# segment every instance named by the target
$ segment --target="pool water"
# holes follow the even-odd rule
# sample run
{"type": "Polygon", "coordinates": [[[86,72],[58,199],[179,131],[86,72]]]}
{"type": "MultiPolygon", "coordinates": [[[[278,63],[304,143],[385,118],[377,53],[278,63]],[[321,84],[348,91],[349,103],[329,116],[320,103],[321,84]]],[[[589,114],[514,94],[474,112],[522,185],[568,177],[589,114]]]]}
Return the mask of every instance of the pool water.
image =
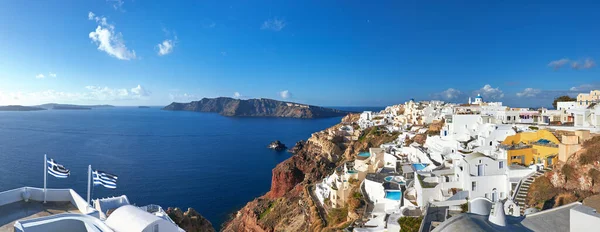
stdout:
{"type": "Polygon", "coordinates": [[[386,198],[392,200],[401,200],[402,192],[400,191],[386,191],[385,199],[386,198]]]}
{"type": "Polygon", "coordinates": [[[412,164],[414,168],[418,171],[425,169],[427,165],[420,163],[415,163],[417,164],[412,164]]]}
{"type": "Polygon", "coordinates": [[[358,171],[354,170],[349,170],[348,173],[353,174],[358,173],[358,171]]]}
{"type": "Polygon", "coordinates": [[[360,152],[358,155],[358,156],[363,157],[370,157],[370,152],[360,152]]]}

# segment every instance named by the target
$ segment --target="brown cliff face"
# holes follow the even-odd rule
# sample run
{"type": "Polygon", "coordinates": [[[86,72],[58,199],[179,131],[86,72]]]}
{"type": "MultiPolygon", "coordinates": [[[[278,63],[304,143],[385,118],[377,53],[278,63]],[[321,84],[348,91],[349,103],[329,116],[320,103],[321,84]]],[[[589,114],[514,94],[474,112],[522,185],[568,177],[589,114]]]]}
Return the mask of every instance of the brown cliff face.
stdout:
{"type": "Polygon", "coordinates": [[[167,215],[181,228],[188,232],[214,232],[215,230],[210,222],[193,209],[190,208],[185,212],[178,208],[168,208],[166,211],[167,215]]]}
{"type": "MultiPolygon", "coordinates": [[[[313,135],[293,156],[278,165],[273,169],[273,173],[271,190],[265,195],[250,202],[244,207],[229,221],[223,225],[223,231],[243,231],[247,232],[264,231],[319,231],[325,229],[334,230],[338,228],[324,228],[321,218],[309,192],[313,184],[333,173],[334,169],[349,157],[369,147],[377,147],[381,144],[392,141],[396,136],[388,134],[376,134],[366,133],[363,140],[336,144],[328,140],[325,133],[318,132],[313,135]]],[[[343,118],[341,122],[353,122],[357,120],[357,115],[350,115],[343,118]]],[[[332,128],[338,128],[342,124],[338,124],[332,128]]]]}

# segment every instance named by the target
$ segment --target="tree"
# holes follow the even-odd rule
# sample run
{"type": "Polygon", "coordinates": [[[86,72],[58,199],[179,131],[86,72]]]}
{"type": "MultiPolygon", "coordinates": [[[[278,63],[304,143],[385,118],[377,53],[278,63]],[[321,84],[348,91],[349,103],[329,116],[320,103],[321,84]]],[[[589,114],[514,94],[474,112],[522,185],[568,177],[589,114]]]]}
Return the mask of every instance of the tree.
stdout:
{"type": "Polygon", "coordinates": [[[557,102],[565,102],[576,101],[576,98],[573,98],[569,96],[565,95],[563,96],[562,96],[555,98],[552,104],[555,109],[557,109],[557,102]]]}

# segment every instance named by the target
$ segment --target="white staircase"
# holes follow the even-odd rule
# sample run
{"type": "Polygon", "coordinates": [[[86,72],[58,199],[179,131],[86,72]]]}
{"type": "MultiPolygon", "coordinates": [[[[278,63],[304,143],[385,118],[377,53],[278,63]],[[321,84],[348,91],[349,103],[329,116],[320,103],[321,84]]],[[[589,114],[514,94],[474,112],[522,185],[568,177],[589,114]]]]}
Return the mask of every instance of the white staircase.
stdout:
{"type": "Polygon", "coordinates": [[[513,196],[513,200],[520,208],[520,214],[523,215],[525,210],[525,209],[529,208],[529,206],[526,201],[527,195],[530,187],[537,177],[538,177],[545,174],[544,173],[550,170],[551,169],[544,169],[540,171],[537,171],[533,174],[521,181],[519,185],[515,195],[513,196]]]}

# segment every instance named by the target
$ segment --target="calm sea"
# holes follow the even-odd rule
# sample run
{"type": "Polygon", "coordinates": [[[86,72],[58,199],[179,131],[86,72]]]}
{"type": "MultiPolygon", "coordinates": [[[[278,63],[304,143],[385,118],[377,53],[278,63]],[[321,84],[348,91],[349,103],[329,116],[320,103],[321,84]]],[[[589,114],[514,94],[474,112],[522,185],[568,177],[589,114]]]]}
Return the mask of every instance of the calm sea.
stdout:
{"type": "MultiPolygon", "coordinates": [[[[290,154],[266,149],[267,144],[274,140],[279,140],[291,147],[296,141],[308,138],[311,133],[325,129],[339,122],[340,118],[315,119],[311,120],[276,118],[243,118],[223,117],[217,114],[205,113],[162,111],[157,107],[146,109],[117,107],[113,108],[86,110],[54,110],[30,112],[0,112],[0,191],[26,186],[43,187],[43,155],[46,154],[72,171],[68,179],[58,179],[48,175],[48,188],[72,188],[85,198],[87,187],[87,165],[119,176],[118,189],[112,190],[97,186],[93,190],[92,199],[126,194],[131,202],[139,205],[158,204],[164,207],[193,207],[212,222],[217,229],[227,218],[229,214],[240,208],[247,202],[270,190],[271,171],[278,163],[288,158],[290,154]]],[[[367,110],[363,107],[339,108],[356,111],[367,110]]]]}

